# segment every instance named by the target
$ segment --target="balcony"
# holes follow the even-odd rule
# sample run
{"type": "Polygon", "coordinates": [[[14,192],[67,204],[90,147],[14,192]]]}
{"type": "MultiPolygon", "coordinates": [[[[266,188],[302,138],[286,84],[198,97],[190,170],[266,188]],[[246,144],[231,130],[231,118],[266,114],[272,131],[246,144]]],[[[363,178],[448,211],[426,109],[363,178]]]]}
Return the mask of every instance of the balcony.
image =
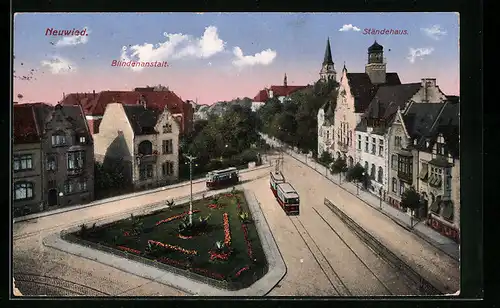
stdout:
{"type": "Polygon", "coordinates": [[[413,177],[411,174],[406,173],[399,171],[398,171],[397,175],[400,180],[409,184],[410,185],[412,185],[413,177]]]}
{"type": "Polygon", "coordinates": [[[84,168],[75,168],[73,169],[68,169],[67,171],[67,175],[70,176],[79,176],[83,174],[85,170],[84,168]]]}
{"type": "Polygon", "coordinates": [[[152,163],[156,163],[157,159],[157,155],[155,154],[151,154],[149,155],[139,155],[136,157],[138,165],[139,164],[145,164],[152,163]]]}
{"type": "Polygon", "coordinates": [[[344,152],[348,152],[348,145],[346,144],[341,142],[337,142],[337,144],[339,151],[344,152]]]}

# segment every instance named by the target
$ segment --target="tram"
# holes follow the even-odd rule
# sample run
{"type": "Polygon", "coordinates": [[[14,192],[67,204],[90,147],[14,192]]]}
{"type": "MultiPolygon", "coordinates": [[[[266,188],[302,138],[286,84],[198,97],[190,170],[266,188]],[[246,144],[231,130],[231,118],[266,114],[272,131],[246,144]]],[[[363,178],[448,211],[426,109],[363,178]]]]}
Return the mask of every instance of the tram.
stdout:
{"type": "Polygon", "coordinates": [[[277,184],[286,182],[285,181],[285,179],[283,175],[280,171],[273,171],[275,172],[270,172],[270,188],[276,198],[277,196],[277,184]]]}
{"type": "Polygon", "coordinates": [[[285,182],[283,183],[279,183],[275,186],[277,186],[277,200],[280,205],[283,209],[287,215],[299,215],[300,200],[299,195],[290,183],[285,182]]]}
{"type": "Polygon", "coordinates": [[[220,170],[216,170],[208,172],[206,179],[206,187],[209,189],[216,189],[225,187],[238,184],[239,182],[239,175],[238,171],[235,167],[231,167],[226,169],[220,170]]]}

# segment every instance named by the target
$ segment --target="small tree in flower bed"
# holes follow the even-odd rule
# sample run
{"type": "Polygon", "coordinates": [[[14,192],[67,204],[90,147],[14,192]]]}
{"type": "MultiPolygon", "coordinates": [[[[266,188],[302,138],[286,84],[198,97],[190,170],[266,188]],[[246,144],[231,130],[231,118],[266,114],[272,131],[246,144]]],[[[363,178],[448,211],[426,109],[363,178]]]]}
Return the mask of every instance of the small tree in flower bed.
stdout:
{"type": "Polygon", "coordinates": [[[240,212],[239,215],[239,217],[243,224],[247,224],[251,222],[251,220],[250,216],[248,212],[240,212]]]}
{"type": "Polygon", "coordinates": [[[194,236],[206,231],[206,230],[208,226],[208,221],[211,216],[210,213],[208,216],[204,217],[199,216],[199,218],[197,219],[192,218],[192,222],[189,221],[189,216],[185,216],[183,220],[180,224],[178,228],[179,234],[186,237],[187,236],[194,236]]]}
{"type": "Polygon", "coordinates": [[[214,249],[209,251],[210,258],[209,261],[215,263],[228,261],[231,254],[231,250],[229,246],[225,245],[222,241],[216,241],[214,249]]]}

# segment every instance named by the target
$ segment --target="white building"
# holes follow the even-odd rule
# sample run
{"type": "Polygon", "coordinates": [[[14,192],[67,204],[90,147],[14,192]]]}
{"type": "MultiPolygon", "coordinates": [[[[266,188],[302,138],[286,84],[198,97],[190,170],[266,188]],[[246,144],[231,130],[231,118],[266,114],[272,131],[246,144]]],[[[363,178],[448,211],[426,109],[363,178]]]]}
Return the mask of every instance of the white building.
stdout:
{"type": "Polygon", "coordinates": [[[399,77],[397,73],[386,73],[386,64],[383,58],[383,47],[376,42],[368,48],[368,63],[365,67],[365,73],[348,73],[345,65],[342,71],[335,111],[334,110],[333,148],[335,158],[342,156],[346,159],[348,167],[357,163],[356,158],[357,150],[355,145],[356,141],[354,134],[356,127],[360,121],[362,116],[368,107],[378,88],[384,86],[401,84],[399,77]]]}
{"type": "Polygon", "coordinates": [[[332,102],[328,101],[319,109],[317,118],[318,128],[318,147],[317,152],[319,157],[324,152],[330,152],[330,154],[333,154],[333,138],[334,116],[334,107],[332,102]]]}

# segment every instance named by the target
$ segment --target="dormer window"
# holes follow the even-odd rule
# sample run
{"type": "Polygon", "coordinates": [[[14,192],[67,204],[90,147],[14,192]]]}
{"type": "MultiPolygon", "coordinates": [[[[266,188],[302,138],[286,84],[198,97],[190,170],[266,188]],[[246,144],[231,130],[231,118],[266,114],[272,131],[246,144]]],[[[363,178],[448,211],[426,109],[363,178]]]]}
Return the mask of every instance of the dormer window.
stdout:
{"type": "Polygon", "coordinates": [[[51,139],[52,143],[52,146],[63,146],[67,144],[66,137],[66,135],[62,132],[58,132],[54,134],[53,134],[51,139]]]}
{"type": "Polygon", "coordinates": [[[84,136],[80,136],[79,139],[79,143],[81,144],[85,144],[86,142],[86,137],[84,136]]]}

